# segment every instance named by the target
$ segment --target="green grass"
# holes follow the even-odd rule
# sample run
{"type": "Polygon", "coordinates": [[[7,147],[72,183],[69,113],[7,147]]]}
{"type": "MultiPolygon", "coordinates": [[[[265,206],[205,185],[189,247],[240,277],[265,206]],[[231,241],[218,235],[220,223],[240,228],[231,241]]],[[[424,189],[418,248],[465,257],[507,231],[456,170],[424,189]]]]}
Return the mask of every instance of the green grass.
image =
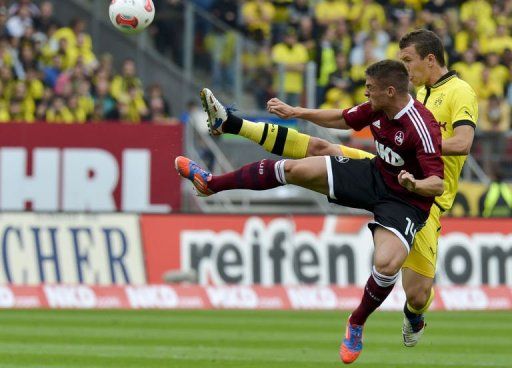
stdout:
{"type": "MultiPolygon", "coordinates": [[[[343,366],[338,357],[339,342],[344,330],[345,312],[224,311],[75,311],[3,310],[0,314],[0,368],[26,368],[45,367],[60,368],[97,367],[140,367],[257,368],[314,368],[343,366]]],[[[377,312],[370,319],[365,330],[365,349],[354,366],[382,368],[401,367],[462,367],[512,367],[512,312],[433,312],[428,314],[428,328],[420,344],[414,348],[402,347],[400,328],[402,317],[400,313],[377,312]]]]}

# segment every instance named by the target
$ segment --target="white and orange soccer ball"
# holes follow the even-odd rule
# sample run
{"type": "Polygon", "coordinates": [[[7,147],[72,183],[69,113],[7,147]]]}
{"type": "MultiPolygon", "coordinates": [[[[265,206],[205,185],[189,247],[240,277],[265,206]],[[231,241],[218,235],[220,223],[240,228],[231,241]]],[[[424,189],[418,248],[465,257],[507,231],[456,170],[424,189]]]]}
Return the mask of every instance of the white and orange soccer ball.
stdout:
{"type": "Polygon", "coordinates": [[[139,33],[148,27],[153,21],[155,14],[155,8],[152,0],[112,0],[109,9],[109,16],[112,23],[117,29],[125,33],[132,34],[139,33]]]}

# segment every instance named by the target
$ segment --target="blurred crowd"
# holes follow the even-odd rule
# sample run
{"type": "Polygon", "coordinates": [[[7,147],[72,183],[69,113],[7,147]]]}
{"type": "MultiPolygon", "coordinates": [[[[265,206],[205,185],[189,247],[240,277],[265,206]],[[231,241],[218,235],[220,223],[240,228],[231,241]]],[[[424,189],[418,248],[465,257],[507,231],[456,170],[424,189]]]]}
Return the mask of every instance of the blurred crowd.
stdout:
{"type": "MultiPolygon", "coordinates": [[[[308,62],[316,61],[316,105],[322,108],[346,107],[364,101],[364,70],[370,64],[384,58],[397,58],[399,38],[415,28],[427,28],[437,33],[443,41],[449,66],[474,87],[480,102],[480,119],[478,129],[478,141],[473,153],[485,156],[484,169],[489,172],[504,153],[512,154],[512,145],[504,133],[511,131],[512,77],[512,0],[470,0],[466,1],[446,0],[385,0],[191,0],[199,7],[208,11],[233,29],[241,32],[252,41],[244,44],[243,70],[247,89],[256,96],[258,107],[264,108],[267,100],[281,91],[289,104],[304,104],[304,71],[308,62]]],[[[231,83],[232,67],[235,51],[233,32],[220,31],[214,27],[208,27],[198,20],[196,27],[196,52],[203,52],[211,65],[214,87],[231,83]]],[[[183,20],[174,21],[183,10],[183,0],[155,0],[162,12],[155,24],[157,37],[160,30],[182,27],[183,20]]],[[[170,51],[176,62],[182,61],[177,40],[156,37],[157,45],[162,51],[170,51]]]]}
{"type": "Polygon", "coordinates": [[[42,121],[64,123],[78,123],[108,121],[139,123],[147,121],[156,122],[172,122],[170,110],[161,88],[157,85],[150,86],[145,90],[137,74],[135,62],[130,59],[124,60],[119,73],[114,72],[113,57],[109,54],[97,56],[93,51],[92,39],[86,31],[86,19],[79,18],[71,20],[68,24],[62,24],[54,15],[53,3],[49,1],[35,2],[31,0],[8,1],[0,0],[0,122],[27,122],[42,121]]]}

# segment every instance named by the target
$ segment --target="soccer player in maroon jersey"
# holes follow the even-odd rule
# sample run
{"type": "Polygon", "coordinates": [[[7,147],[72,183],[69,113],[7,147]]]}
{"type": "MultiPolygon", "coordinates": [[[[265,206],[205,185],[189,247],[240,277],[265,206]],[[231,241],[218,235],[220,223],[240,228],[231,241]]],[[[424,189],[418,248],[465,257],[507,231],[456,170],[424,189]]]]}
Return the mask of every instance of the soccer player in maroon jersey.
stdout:
{"type": "MultiPolygon", "coordinates": [[[[420,103],[408,94],[409,77],[404,65],[399,61],[385,60],[371,65],[366,71],[366,95],[369,102],[344,110],[317,110],[316,120],[322,121],[324,127],[359,130],[369,125],[375,141],[377,156],[373,159],[354,160],[340,156],[310,157],[298,160],[282,160],[276,161],[265,159],[245,166],[231,173],[215,176],[199,167],[196,163],[184,157],[177,157],[175,162],[178,173],[193,183],[199,195],[207,196],[224,190],[239,189],[264,190],[288,184],[298,185],[326,195],[329,201],[347,206],[369,210],[374,213],[374,222],[370,223],[375,248],[372,273],[367,282],[361,303],[352,313],[347,323],[345,337],[340,348],[340,356],[344,363],[352,363],[361,353],[363,326],[368,316],[382,304],[391,291],[413,243],[416,232],[422,227],[428,216],[434,197],[443,193],[443,162],[441,158],[441,134],[439,126],[432,114],[420,103]]],[[[228,112],[225,117],[216,117],[221,125],[224,119],[233,124],[242,124],[241,119],[228,112]]]]}

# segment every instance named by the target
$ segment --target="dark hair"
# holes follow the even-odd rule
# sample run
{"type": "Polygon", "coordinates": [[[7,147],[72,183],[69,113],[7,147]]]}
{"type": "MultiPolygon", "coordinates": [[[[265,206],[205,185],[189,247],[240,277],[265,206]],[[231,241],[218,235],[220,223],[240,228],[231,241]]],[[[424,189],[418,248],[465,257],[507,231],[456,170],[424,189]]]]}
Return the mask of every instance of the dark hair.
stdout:
{"type": "Polygon", "coordinates": [[[374,78],[381,87],[386,88],[389,86],[393,86],[398,93],[408,93],[409,76],[404,64],[401,62],[393,60],[383,60],[370,65],[366,70],[366,75],[369,77],[374,78]]]}
{"type": "Polygon", "coordinates": [[[408,33],[401,38],[399,42],[399,47],[401,50],[412,45],[414,45],[416,51],[423,60],[428,54],[433,54],[440,66],[444,67],[446,65],[444,55],[444,48],[441,40],[434,32],[424,29],[420,29],[408,33]]]}

